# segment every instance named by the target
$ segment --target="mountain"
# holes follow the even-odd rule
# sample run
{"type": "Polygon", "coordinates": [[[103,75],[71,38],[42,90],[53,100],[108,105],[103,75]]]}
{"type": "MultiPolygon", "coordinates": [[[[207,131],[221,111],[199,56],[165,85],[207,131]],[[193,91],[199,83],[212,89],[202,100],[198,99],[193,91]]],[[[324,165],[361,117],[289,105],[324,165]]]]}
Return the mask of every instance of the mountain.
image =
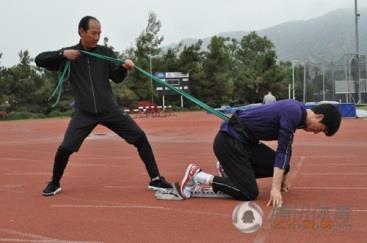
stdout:
{"type": "MultiPolygon", "coordinates": [[[[345,53],[355,53],[355,34],[354,9],[342,9],[330,12],[322,16],[308,20],[287,22],[268,28],[256,31],[259,36],[266,36],[274,43],[277,55],[279,60],[302,60],[306,59],[319,62],[321,61],[341,59],[345,53]]],[[[359,44],[360,54],[367,54],[367,9],[360,9],[359,30],[359,44]]],[[[249,34],[248,30],[232,32],[218,33],[219,36],[241,39],[243,35],[249,34]]],[[[186,39],[181,41],[185,45],[190,45],[196,42],[198,39],[186,39]]],[[[209,44],[211,37],[203,39],[203,49],[209,44]]],[[[167,47],[173,47],[178,44],[174,44],[167,47]]]]}

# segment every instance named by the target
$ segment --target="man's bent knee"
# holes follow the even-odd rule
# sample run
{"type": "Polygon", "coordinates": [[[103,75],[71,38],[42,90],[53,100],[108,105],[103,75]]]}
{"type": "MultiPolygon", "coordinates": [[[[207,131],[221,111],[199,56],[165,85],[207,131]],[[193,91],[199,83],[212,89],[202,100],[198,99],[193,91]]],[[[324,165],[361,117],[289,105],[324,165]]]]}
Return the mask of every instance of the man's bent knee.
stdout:
{"type": "Polygon", "coordinates": [[[259,192],[257,188],[251,191],[241,192],[236,195],[233,195],[234,198],[238,200],[245,201],[251,201],[256,200],[256,199],[258,196],[259,192]]]}
{"type": "Polygon", "coordinates": [[[69,154],[69,155],[75,152],[74,150],[73,152],[73,149],[65,147],[62,145],[60,145],[57,150],[57,152],[65,154],[69,154]]]}
{"type": "Polygon", "coordinates": [[[141,131],[138,136],[135,142],[132,142],[132,143],[135,147],[139,147],[148,142],[148,140],[146,134],[142,131],[141,131]]]}

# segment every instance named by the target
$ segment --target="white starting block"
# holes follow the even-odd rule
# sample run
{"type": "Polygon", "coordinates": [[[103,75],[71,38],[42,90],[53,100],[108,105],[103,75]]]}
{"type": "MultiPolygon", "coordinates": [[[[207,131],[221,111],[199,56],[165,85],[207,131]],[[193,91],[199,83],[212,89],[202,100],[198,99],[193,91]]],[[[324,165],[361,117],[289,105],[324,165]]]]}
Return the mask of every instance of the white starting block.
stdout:
{"type": "Polygon", "coordinates": [[[164,189],[156,191],[155,196],[156,199],[161,200],[182,200],[184,199],[180,192],[180,186],[178,182],[176,182],[172,184],[172,189],[164,189]]]}
{"type": "Polygon", "coordinates": [[[220,191],[214,192],[212,188],[213,187],[203,187],[197,186],[192,193],[191,197],[196,198],[230,198],[232,197],[220,191]]]}
{"type": "MultiPolygon", "coordinates": [[[[156,191],[155,196],[156,199],[161,200],[183,200],[184,198],[181,193],[180,190],[180,186],[178,182],[172,184],[173,188],[171,189],[160,190],[156,191]]],[[[231,198],[230,196],[219,191],[215,193],[211,187],[207,187],[197,186],[193,191],[191,197],[194,198],[231,198]]]]}

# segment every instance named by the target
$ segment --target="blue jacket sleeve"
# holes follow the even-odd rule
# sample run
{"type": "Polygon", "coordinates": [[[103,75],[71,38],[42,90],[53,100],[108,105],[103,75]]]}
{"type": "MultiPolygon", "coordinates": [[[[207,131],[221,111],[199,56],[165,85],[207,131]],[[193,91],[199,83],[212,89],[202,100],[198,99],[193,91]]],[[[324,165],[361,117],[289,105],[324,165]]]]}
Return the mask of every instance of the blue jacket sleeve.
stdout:
{"type": "Polygon", "coordinates": [[[292,154],[292,146],[294,135],[297,125],[299,118],[299,116],[292,112],[287,112],[280,114],[279,125],[278,141],[278,145],[275,156],[274,166],[284,170],[289,166],[290,159],[292,154]]]}

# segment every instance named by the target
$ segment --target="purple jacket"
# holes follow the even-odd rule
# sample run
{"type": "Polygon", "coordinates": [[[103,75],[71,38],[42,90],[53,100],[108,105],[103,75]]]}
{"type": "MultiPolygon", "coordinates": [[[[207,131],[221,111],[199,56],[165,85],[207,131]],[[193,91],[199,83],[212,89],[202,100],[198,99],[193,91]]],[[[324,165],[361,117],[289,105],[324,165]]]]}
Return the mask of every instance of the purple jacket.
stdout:
{"type": "MultiPolygon", "coordinates": [[[[261,140],[265,141],[278,140],[278,145],[275,157],[274,166],[283,169],[285,169],[289,164],[292,151],[292,145],[294,134],[296,129],[305,128],[306,116],[306,107],[301,103],[294,100],[284,100],[244,110],[237,110],[235,113],[239,123],[245,127],[247,132],[253,140],[261,140]]],[[[246,143],[248,139],[247,139],[242,136],[233,128],[229,122],[223,122],[219,130],[228,134],[241,142],[246,143]]]]}

